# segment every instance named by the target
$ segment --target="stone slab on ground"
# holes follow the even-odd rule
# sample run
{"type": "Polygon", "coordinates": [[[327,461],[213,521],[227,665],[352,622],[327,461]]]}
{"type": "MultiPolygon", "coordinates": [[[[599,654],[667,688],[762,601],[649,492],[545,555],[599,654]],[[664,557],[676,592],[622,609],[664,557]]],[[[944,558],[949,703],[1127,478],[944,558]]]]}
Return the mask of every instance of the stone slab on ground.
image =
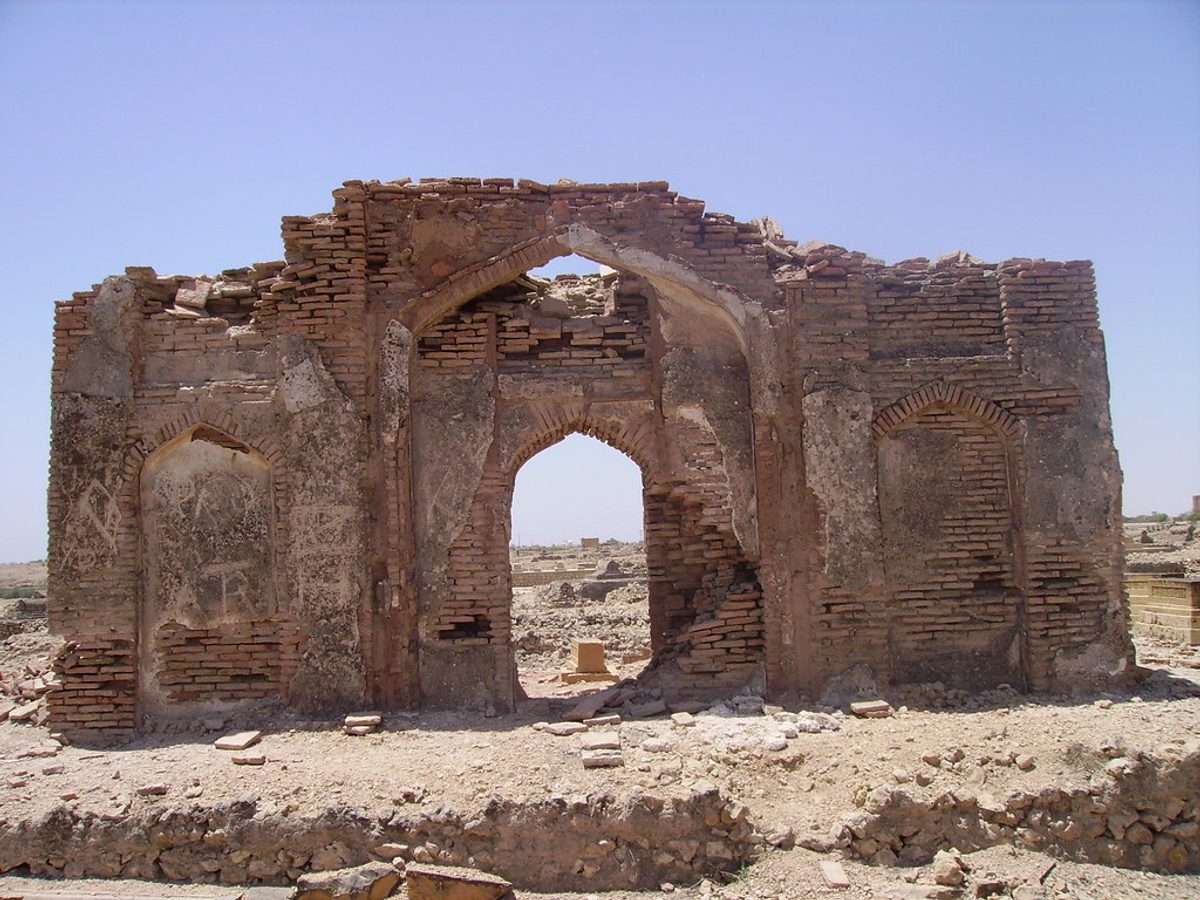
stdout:
{"type": "Polygon", "coordinates": [[[262,737],[262,731],[245,731],[221,737],[214,742],[214,747],[219,750],[236,751],[245,750],[259,742],[262,737]]]}
{"type": "Polygon", "coordinates": [[[392,895],[400,883],[402,876],[400,871],[390,863],[380,862],[370,862],[356,867],[304,874],[297,880],[295,900],[379,900],[392,895]]]}
{"type": "Polygon", "coordinates": [[[824,882],[830,887],[839,888],[846,888],[850,886],[850,882],[846,872],[842,864],[834,860],[821,860],[819,865],[824,882]]]}
{"type": "Polygon", "coordinates": [[[621,746],[619,733],[598,731],[583,734],[581,738],[581,746],[584,751],[619,750],[621,746]]]}
{"type": "Polygon", "coordinates": [[[410,900],[495,900],[512,895],[512,884],[503,878],[475,870],[457,867],[428,865],[412,863],[407,866],[405,877],[407,894],[410,900]]]}
{"type": "Polygon", "coordinates": [[[614,687],[598,692],[582,699],[570,710],[563,715],[563,719],[569,721],[582,721],[596,717],[599,713],[618,692],[614,687]]]}
{"type": "Polygon", "coordinates": [[[582,761],[584,768],[603,768],[622,767],[624,763],[623,755],[618,751],[608,750],[583,752],[582,761]]]}
{"type": "Polygon", "coordinates": [[[864,718],[880,718],[892,716],[894,711],[888,702],[882,699],[852,702],[850,706],[851,712],[856,716],[864,718]]]}
{"type": "Polygon", "coordinates": [[[621,715],[615,714],[604,715],[584,720],[583,724],[591,728],[620,724],[621,720],[621,715]]]}

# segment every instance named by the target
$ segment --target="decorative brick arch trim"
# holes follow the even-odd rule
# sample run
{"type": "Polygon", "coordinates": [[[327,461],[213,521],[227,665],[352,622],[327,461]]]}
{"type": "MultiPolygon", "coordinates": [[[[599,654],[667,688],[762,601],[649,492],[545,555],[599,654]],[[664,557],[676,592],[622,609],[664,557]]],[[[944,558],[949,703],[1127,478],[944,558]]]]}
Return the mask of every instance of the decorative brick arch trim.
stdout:
{"type": "Polygon", "coordinates": [[[123,477],[129,481],[142,466],[146,460],[166,445],[187,432],[207,428],[231,439],[264,458],[270,465],[277,481],[279,480],[284,454],[270,434],[261,438],[250,438],[244,434],[244,430],[224,406],[202,402],[191,407],[175,416],[151,435],[142,437],[129,448],[123,467],[123,477]]]}
{"type": "Polygon", "coordinates": [[[416,335],[448,312],[531,269],[545,264],[555,258],[576,253],[617,269],[626,269],[642,276],[669,282],[680,289],[713,305],[728,321],[739,341],[744,344],[743,325],[748,298],[730,286],[709,281],[677,257],[665,259],[652,251],[636,248],[619,248],[599,233],[580,225],[571,225],[553,234],[524,241],[501,253],[457,271],[407,304],[397,317],[416,335]]]}
{"type": "Polygon", "coordinates": [[[181,412],[153,433],[134,442],[126,453],[122,468],[119,498],[126,522],[123,537],[128,549],[136,545],[140,524],[139,480],[145,464],[149,459],[181,436],[204,429],[209,429],[254,453],[266,462],[270,471],[275,522],[275,535],[277,546],[285,546],[288,528],[284,514],[287,483],[287,473],[282,450],[271,435],[251,438],[222,404],[202,401],[181,412]]]}
{"type": "Polygon", "coordinates": [[[599,418],[591,416],[587,410],[557,408],[549,411],[545,419],[545,429],[539,432],[536,437],[526,443],[507,460],[501,460],[501,468],[513,477],[522,466],[538,453],[574,433],[583,434],[604,443],[627,456],[637,464],[644,476],[652,472],[651,435],[644,420],[634,420],[616,428],[599,418]]]}
{"type": "Polygon", "coordinates": [[[874,418],[873,431],[876,438],[885,436],[904,422],[931,407],[942,406],[963,412],[989,425],[1004,438],[1012,440],[1017,436],[1019,420],[992,402],[962,389],[939,382],[924,387],[888,406],[874,418]]]}

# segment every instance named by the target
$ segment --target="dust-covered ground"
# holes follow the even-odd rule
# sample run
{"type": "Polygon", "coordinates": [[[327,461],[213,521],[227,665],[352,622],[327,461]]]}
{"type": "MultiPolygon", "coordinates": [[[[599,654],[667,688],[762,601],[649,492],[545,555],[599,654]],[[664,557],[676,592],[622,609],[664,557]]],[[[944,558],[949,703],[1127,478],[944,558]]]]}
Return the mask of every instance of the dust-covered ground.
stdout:
{"type": "MultiPolygon", "coordinates": [[[[114,747],[61,746],[41,725],[0,723],[0,866],[74,828],[114,841],[90,852],[113,857],[112,874],[134,871],[145,854],[134,837],[110,838],[126,824],[145,841],[174,828],[178,816],[246,811],[265,846],[269,830],[300,822],[286,849],[232,865],[225,861],[257,853],[256,845],[222,845],[211,828],[195,843],[215,846],[212,857],[160,855],[142,874],[195,880],[292,881],[298,872],[361,863],[391,831],[410,829],[407,858],[498,868],[518,884],[542,884],[544,896],[644,897],[650,892],[702,898],[953,896],[1190,898],[1200,896],[1200,875],[1144,871],[1169,868],[1200,841],[1200,779],[1191,774],[1200,760],[1200,650],[1155,642],[1140,643],[1141,662],[1154,670],[1133,691],[1081,696],[1023,696],[1003,689],[972,698],[934,686],[889,695],[895,714],[872,720],[813,705],[774,707],[753,696],[713,705],[692,715],[638,714],[631,702],[615,710],[622,720],[564,736],[544,730],[600,685],[561,683],[573,638],[601,638],[617,675],[645,663],[633,658],[645,647],[644,561],[637,549],[604,548],[576,568],[605,568],[622,583],[582,599],[584,579],[516,590],[513,614],[527,703],[509,716],[436,712],[387,716],[376,735],[346,736],[335,722],[304,721],[278,712],[245,713],[174,733],[155,732],[114,747]],[[561,806],[561,838],[505,851],[506,841],[521,840],[523,814],[561,806]],[[262,729],[262,765],[237,765],[212,740],[238,728],[262,729]],[[916,863],[921,834],[956,834],[973,845],[931,862],[916,863]],[[620,766],[584,768],[585,741],[599,732],[615,739],[620,766]],[[718,820],[685,823],[628,813],[661,804],[718,820]],[[588,838],[582,816],[608,816],[618,840],[588,838]],[[820,874],[821,861],[841,863],[851,886],[829,888],[820,874]],[[647,866],[678,874],[644,883],[647,866]],[[745,863],[722,865],[723,854],[746,850],[745,863]],[[681,835],[672,845],[657,842],[672,827],[681,835]],[[505,826],[483,821],[503,808],[505,826]],[[684,867],[671,854],[697,858],[684,867]],[[1133,849],[1112,838],[1127,833],[1133,849]]],[[[243,888],[215,883],[184,888],[161,882],[27,879],[28,873],[81,874],[104,864],[84,847],[75,857],[22,863],[0,879],[0,896],[71,890],[127,896],[238,896],[243,888]]],[[[52,640],[41,630],[0,640],[0,671],[11,685],[43,669],[52,640]]],[[[279,896],[278,888],[253,887],[248,897],[279,896]]],[[[549,570],[561,561],[552,556],[533,562],[549,570]]]]}

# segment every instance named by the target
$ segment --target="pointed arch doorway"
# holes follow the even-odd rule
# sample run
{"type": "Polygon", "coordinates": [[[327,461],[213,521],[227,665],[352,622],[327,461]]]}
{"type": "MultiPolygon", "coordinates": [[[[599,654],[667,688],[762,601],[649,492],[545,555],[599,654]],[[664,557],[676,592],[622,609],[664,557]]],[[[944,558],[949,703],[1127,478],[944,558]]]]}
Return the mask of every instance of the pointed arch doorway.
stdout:
{"type": "Polygon", "coordinates": [[[632,459],[595,438],[573,433],[532,456],[517,470],[511,504],[510,563],[512,582],[512,639],[519,686],[526,697],[573,695],[622,677],[637,677],[650,658],[649,591],[643,536],[644,509],[642,472],[632,459]],[[587,642],[583,660],[576,660],[575,641],[587,642]],[[598,666],[593,649],[599,644],[604,657],[598,666]]]}

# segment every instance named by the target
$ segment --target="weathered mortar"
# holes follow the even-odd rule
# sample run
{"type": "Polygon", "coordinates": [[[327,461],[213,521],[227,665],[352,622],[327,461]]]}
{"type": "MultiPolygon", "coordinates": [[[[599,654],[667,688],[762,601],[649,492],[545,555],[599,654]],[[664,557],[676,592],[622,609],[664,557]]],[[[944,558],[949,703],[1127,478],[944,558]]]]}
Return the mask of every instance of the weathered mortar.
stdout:
{"type": "Polygon", "coordinates": [[[668,692],[710,694],[753,683],[773,693],[812,692],[851,666],[868,665],[881,683],[931,679],[974,688],[1005,681],[1043,690],[1122,676],[1131,658],[1120,580],[1119,473],[1110,432],[1107,379],[1090,263],[1019,259],[991,265],[961,254],[889,265],[829,244],[788,242],[770,220],[741,224],[657,183],[597,185],[453,179],[411,183],[347,182],[329,214],[283,219],[285,261],[190,278],[135,268],[56,308],[50,503],[52,627],[68,640],[51,706],[56,725],[67,731],[136,729],[140,715],[179,716],[194,708],[273,700],[308,709],[464,704],[508,708],[520,700],[510,636],[509,508],[516,470],[533,454],[573,431],[588,433],[630,455],[643,470],[654,676],[668,692]],[[617,274],[546,286],[523,273],[572,251],[615,269],[617,274]],[[224,519],[189,514],[202,482],[223,502],[224,519]]]}

